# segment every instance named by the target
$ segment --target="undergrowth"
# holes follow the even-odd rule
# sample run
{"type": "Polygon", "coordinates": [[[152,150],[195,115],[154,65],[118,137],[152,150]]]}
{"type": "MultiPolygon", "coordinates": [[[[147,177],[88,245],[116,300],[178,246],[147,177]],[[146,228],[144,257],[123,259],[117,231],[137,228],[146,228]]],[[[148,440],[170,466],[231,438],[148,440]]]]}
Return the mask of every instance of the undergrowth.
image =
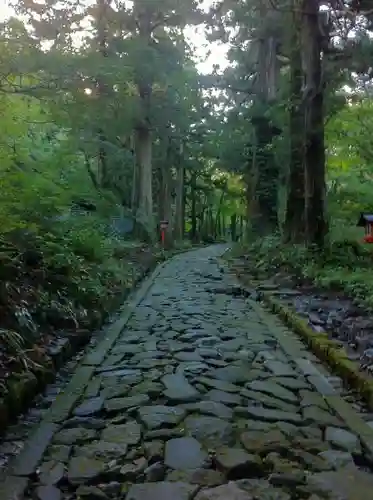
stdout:
{"type": "Polygon", "coordinates": [[[373,249],[371,245],[363,243],[355,239],[344,238],[340,235],[332,234],[331,240],[322,252],[308,249],[303,245],[284,245],[279,236],[270,236],[257,240],[252,243],[236,248],[232,256],[244,256],[249,263],[251,274],[259,278],[268,277],[274,277],[280,275],[291,275],[296,283],[312,283],[319,287],[343,291],[370,309],[373,309],[373,249]]]}

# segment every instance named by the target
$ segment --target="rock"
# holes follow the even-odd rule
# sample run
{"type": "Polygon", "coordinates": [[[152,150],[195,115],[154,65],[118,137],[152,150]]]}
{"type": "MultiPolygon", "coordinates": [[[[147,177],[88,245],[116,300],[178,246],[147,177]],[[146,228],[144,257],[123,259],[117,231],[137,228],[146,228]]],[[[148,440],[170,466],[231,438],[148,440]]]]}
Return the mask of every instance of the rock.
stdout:
{"type": "Polygon", "coordinates": [[[246,409],[248,415],[252,418],[260,420],[264,420],[268,422],[275,422],[282,421],[297,424],[301,424],[303,421],[300,415],[298,414],[271,409],[263,408],[255,406],[248,406],[246,409]]]}
{"type": "Polygon", "coordinates": [[[244,479],[242,480],[236,481],[236,485],[243,490],[244,490],[246,495],[248,495],[247,500],[251,499],[270,500],[290,500],[290,496],[287,492],[282,491],[278,488],[273,487],[269,482],[264,480],[248,479],[244,479]]]}
{"type": "Polygon", "coordinates": [[[163,460],[164,452],[164,443],[161,441],[154,440],[156,441],[146,442],[145,441],[144,446],[145,454],[150,464],[163,460]]]}
{"type": "Polygon", "coordinates": [[[131,386],[127,384],[120,384],[118,385],[105,387],[102,391],[102,396],[106,399],[117,398],[122,397],[127,395],[131,389],[131,386]]]}
{"type": "Polygon", "coordinates": [[[51,461],[47,461],[49,462],[44,462],[41,466],[39,470],[39,480],[42,485],[56,485],[63,479],[64,473],[65,468],[63,462],[51,461]]]}
{"type": "Polygon", "coordinates": [[[303,465],[307,470],[317,472],[326,471],[332,468],[327,461],[324,460],[321,456],[315,455],[304,450],[300,450],[290,449],[289,451],[291,456],[303,465]]]}
{"type": "Polygon", "coordinates": [[[169,429],[165,428],[167,429],[158,429],[149,431],[145,433],[144,439],[147,440],[161,440],[166,441],[173,438],[183,437],[184,433],[182,428],[173,428],[169,429]]]}
{"type": "Polygon", "coordinates": [[[77,455],[82,456],[89,458],[96,458],[108,462],[112,460],[122,458],[126,456],[128,447],[126,443],[107,442],[100,440],[101,441],[96,441],[79,448],[77,451],[77,455]]]}
{"type": "Polygon", "coordinates": [[[342,428],[344,424],[336,417],[330,413],[316,406],[309,406],[311,407],[306,407],[302,409],[303,421],[316,424],[320,426],[331,426],[336,427],[341,426],[342,428]]]}
{"type": "MultiPolygon", "coordinates": [[[[41,486],[37,487],[36,492],[36,496],[37,500],[61,500],[62,498],[62,494],[60,490],[54,486],[52,485],[48,485],[44,486],[41,486]]],[[[12,497],[15,499],[16,500],[16,497],[12,497]]]]}
{"type": "Polygon", "coordinates": [[[115,398],[109,399],[105,401],[105,408],[108,413],[114,413],[123,411],[128,409],[132,407],[136,407],[147,404],[150,399],[148,395],[144,394],[137,394],[137,395],[121,398],[115,398]]]}
{"type": "Polygon", "coordinates": [[[95,430],[82,428],[73,428],[69,429],[65,429],[59,432],[54,436],[53,441],[59,444],[72,445],[81,444],[87,441],[91,441],[95,439],[97,434],[95,430]]]}
{"type": "Polygon", "coordinates": [[[78,427],[83,427],[87,429],[98,430],[102,430],[106,425],[106,420],[100,419],[93,417],[81,417],[75,416],[65,421],[63,425],[63,429],[78,427]]]}
{"type": "Polygon", "coordinates": [[[95,486],[90,486],[82,485],[77,489],[76,494],[79,499],[94,500],[109,500],[109,498],[107,494],[97,487],[95,486]]]}
{"type": "Polygon", "coordinates": [[[196,439],[189,437],[182,437],[184,438],[172,439],[166,443],[165,452],[165,465],[173,469],[177,469],[181,470],[186,469],[195,469],[203,466],[209,456],[203,451],[200,443],[196,439]]]}
{"type": "Polygon", "coordinates": [[[176,425],[182,421],[186,414],[186,410],[180,407],[175,407],[159,405],[154,405],[152,406],[146,406],[139,409],[139,415],[141,420],[145,425],[149,429],[155,429],[163,427],[167,427],[176,425]]]}
{"type": "Polygon", "coordinates": [[[315,474],[309,477],[308,484],[315,493],[322,493],[329,496],[334,499],[333,495],[340,500],[348,500],[352,499],[357,500],[364,500],[369,497],[373,488],[373,477],[371,473],[368,473],[358,469],[355,465],[349,465],[337,471],[323,472],[315,474]]]}
{"type": "Polygon", "coordinates": [[[98,460],[81,456],[71,458],[69,464],[68,473],[67,477],[70,484],[75,485],[83,484],[92,480],[97,479],[102,475],[105,470],[105,464],[102,460],[98,460]]]}
{"type": "Polygon", "coordinates": [[[299,374],[293,370],[289,364],[281,362],[282,361],[273,360],[269,360],[264,363],[265,368],[272,373],[274,377],[293,377],[295,380],[299,375],[299,374]]]}
{"type": "Polygon", "coordinates": [[[185,482],[191,484],[196,484],[207,487],[217,486],[224,483],[225,481],[224,475],[221,472],[214,470],[202,468],[197,469],[175,470],[170,472],[167,476],[167,481],[180,481],[185,482]]]}
{"type": "Polygon", "coordinates": [[[226,421],[215,417],[196,415],[190,415],[185,419],[184,424],[185,430],[187,434],[193,436],[205,446],[215,446],[216,444],[225,445],[231,445],[234,439],[232,424],[226,421]]]}
{"type": "Polygon", "coordinates": [[[144,380],[142,383],[137,385],[133,387],[130,393],[131,397],[132,395],[141,394],[146,394],[151,398],[157,398],[162,394],[163,390],[163,386],[161,383],[147,380],[144,380]]]}
{"type": "Polygon", "coordinates": [[[354,434],[349,431],[339,428],[327,427],[325,433],[325,440],[329,442],[336,447],[349,452],[360,453],[360,445],[359,438],[354,434]]]}
{"type": "Polygon", "coordinates": [[[104,441],[115,443],[122,445],[136,445],[140,441],[141,437],[141,427],[136,421],[131,421],[127,423],[122,425],[110,425],[102,431],[101,439],[104,441]]]}
{"type": "Polygon", "coordinates": [[[202,362],[204,358],[202,358],[197,351],[189,352],[182,351],[175,354],[174,353],[174,358],[179,361],[184,362],[202,362]]]}
{"type": "Polygon", "coordinates": [[[289,377],[271,377],[271,381],[284,387],[293,391],[294,390],[305,390],[310,388],[310,386],[305,379],[304,380],[300,374],[297,378],[289,377]]]}
{"type": "Polygon", "coordinates": [[[243,364],[238,366],[233,365],[217,369],[213,371],[212,376],[213,378],[228,382],[235,384],[240,384],[246,382],[248,378],[249,367],[243,364]]]}
{"type": "Polygon", "coordinates": [[[259,457],[248,453],[239,448],[220,447],[222,448],[217,449],[214,460],[218,469],[219,470],[225,473],[228,479],[238,479],[252,476],[257,477],[262,469],[262,462],[259,457]]]}
{"type": "Polygon", "coordinates": [[[180,482],[159,482],[157,483],[148,483],[132,485],[126,497],[126,500],[191,500],[198,488],[198,486],[180,482]]]}
{"type": "Polygon", "coordinates": [[[329,408],[324,398],[318,393],[314,391],[305,390],[301,390],[299,393],[300,399],[301,397],[300,405],[303,409],[303,407],[316,406],[323,409],[327,411],[329,410],[329,408]]]}
{"type": "Polygon", "coordinates": [[[212,389],[203,397],[207,399],[221,403],[222,403],[228,406],[233,406],[240,405],[242,402],[242,398],[237,394],[228,393],[220,390],[212,389]]]}
{"type": "Polygon", "coordinates": [[[145,471],[147,467],[147,460],[143,457],[135,460],[130,464],[126,464],[122,466],[120,470],[120,474],[124,481],[130,481],[134,482],[137,479],[138,475],[145,471]]]}
{"type": "Polygon", "coordinates": [[[246,389],[241,390],[241,396],[250,400],[259,402],[262,405],[271,408],[277,408],[283,411],[297,413],[297,407],[282,400],[274,397],[267,394],[246,389]]]}
{"type": "Polygon", "coordinates": [[[328,450],[319,453],[319,456],[325,460],[333,469],[339,469],[347,465],[354,465],[353,458],[351,453],[342,451],[334,450],[328,450]]]}
{"type": "Polygon", "coordinates": [[[292,392],[286,389],[280,385],[268,380],[263,381],[257,380],[253,381],[246,385],[248,389],[254,391],[263,392],[277,398],[289,403],[297,403],[298,399],[296,395],[292,392]]]}
{"type": "Polygon", "coordinates": [[[289,449],[290,443],[284,434],[279,429],[273,429],[266,432],[256,432],[252,430],[242,433],[240,437],[241,442],[245,449],[250,453],[261,455],[265,455],[271,452],[284,453],[289,449]]]}
{"type": "Polygon", "coordinates": [[[96,397],[86,400],[84,400],[79,406],[75,408],[74,413],[75,416],[83,417],[88,416],[90,416],[100,412],[103,406],[104,400],[102,397],[96,397]]]}
{"type": "Polygon", "coordinates": [[[144,471],[146,480],[146,482],[157,482],[162,481],[165,479],[166,471],[166,467],[160,462],[156,462],[151,465],[144,471]]]}
{"type": "Polygon", "coordinates": [[[63,445],[52,445],[48,448],[47,453],[47,455],[49,459],[59,462],[67,463],[71,452],[72,447],[71,446],[63,445]]]}
{"type": "Polygon", "coordinates": [[[233,416],[233,411],[227,406],[221,403],[214,401],[203,401],[194,403],[189,403],[179,406],[190,412],[198,412],[202,414],[210,415],[215,416],[222,419],[231,420],[233,416]]]}
{"type": "Polygon", "coordinates": [[[183,374],[179,373],[177,374],[173,374],[165,375],[161,380],[164,385],[166,389],[164,392],[165,397],[173,401],[178,402],[188,402],[198,400],[200,396],[199,392],[190,384],[183,374]]]}
{"type": "Polygon", "coordinates": [[[228,482],[230,483],[208,489],[205,489],[200,491],[195,498],[195,500],[252,500],[252,497],[248,496],[246,492],[237,486],[237,484],[233,482],[228,482]]]}
{"type": "Polygon", "coordinates": [[[274,473],[270,474],[269,479],[269,483],[275,486],[280,487],[285,487],[294,490],[298,485],[302,485],[306,483],[306,475],[303,471],[297,470],[292,471],[279,473],[274,473]]]}
{"type": "Polygon", "coordinates": [[[229,382],[222,380],[212,378],[204,377],[198,377],[198,379],[197,379],[199,383],[204,385],[207,387],[229,393],[237,393],[241,390],[240,389],[239,387],[229,382]]]}

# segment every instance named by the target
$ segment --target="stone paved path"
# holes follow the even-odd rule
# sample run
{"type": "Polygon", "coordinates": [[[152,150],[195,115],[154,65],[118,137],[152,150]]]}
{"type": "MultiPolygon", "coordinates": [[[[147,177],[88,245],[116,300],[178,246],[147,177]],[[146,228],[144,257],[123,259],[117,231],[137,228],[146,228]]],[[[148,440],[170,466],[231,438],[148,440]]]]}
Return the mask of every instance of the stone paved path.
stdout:
{"type": "Polygon", "coordinates": [[[152,286],[147,282],[139,293],[142,300],[132,304],[133,315],[122,318],[109,330],[105,339],[84,359],[64,393],[55,402],[0,486],[0,500],[36,499],[41,500],[94,499],[159,500],[216,500],[354,498],[370,498],[373,494],[373,476],[356,467],[355,463],[366,464],[372,457],[373,430],[339,395],[338,379],[325,375],[315,359],[295,336],[253,302],[235,294],[237,284],[222,268],[217,258],[224,252],[224,246],[214,246],[177,256],[160,268],[152,286]]]}

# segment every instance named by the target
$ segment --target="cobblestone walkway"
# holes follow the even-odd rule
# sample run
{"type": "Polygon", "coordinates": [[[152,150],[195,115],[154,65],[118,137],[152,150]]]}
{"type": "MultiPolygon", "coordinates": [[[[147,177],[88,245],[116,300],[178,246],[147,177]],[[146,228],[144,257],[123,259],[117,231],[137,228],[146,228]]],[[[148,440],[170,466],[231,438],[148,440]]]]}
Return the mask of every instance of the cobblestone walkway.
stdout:
{"type": "Polygon", "coordinates": [[[225,251],[223,246],[214,246],[177,256],[160,268],[154,279],[144,284],[132,306],[132,315],[126,314],[108,330],[106,337],[84,360],[73,376],[66,390],[54,403],[0,486],[0,500],[36,499],[41,500],[94,499],[157,500],[283,500],[300,498],[315,500],[323,498],[350,499],[371,498],[373,494],[373,475],[356,466],[366,464],[373,458],[373,431],[366,421],[340,397],[339,379],[329,376],[295,336],[253,302],[235,294],[237,284],[221,267],[217,258],[225,251]]]}

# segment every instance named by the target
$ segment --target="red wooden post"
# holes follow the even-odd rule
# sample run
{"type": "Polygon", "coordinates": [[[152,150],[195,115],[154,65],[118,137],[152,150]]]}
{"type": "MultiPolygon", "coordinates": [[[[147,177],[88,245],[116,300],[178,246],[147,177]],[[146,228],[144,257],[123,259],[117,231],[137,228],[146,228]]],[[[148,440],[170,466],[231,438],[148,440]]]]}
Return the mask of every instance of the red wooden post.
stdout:
{"type": "Polygon", "coordinates": [[[166,220],[164,220],[160,222],[161,240],[162,245],[164,248],[165,244],[165,232],[168,227],[168,221],[166,220]]]}

